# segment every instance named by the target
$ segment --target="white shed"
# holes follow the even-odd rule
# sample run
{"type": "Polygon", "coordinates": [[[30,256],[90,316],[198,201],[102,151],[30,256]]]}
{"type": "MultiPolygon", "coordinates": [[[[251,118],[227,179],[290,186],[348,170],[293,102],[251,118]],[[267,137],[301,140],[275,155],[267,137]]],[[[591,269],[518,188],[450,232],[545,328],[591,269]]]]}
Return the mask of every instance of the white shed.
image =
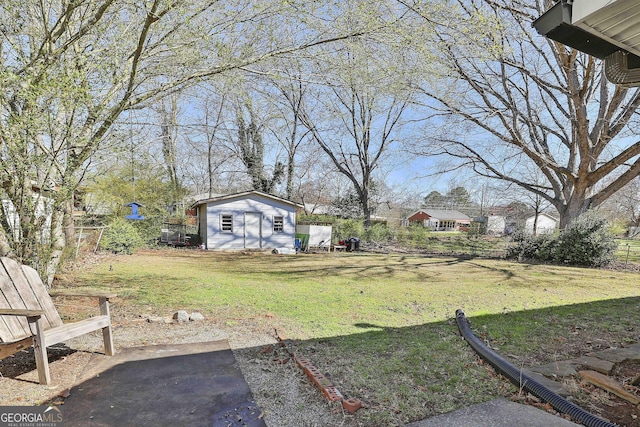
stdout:
{"type": "Polygon", "coordinates": [[[550,234],[554,232],[557,228],[558,224],[558,220],[549,215],[543,213],[539,213],[537,219],[537,223],[534,216],[530,217],[526,219],[525,228],[525,234],[534,234],[534,222],[536,226],[536,234],[550,234]]]}
{"type": "Polygon", "coordinates": [[[246,249],[277,248],[282,247],[293,248],[295,239],[296,210],[300,205],[278,197],[257,191],[250,191],[240,193],[225,195],[199,200],[192,205],[197,211],[199,226],[199,232],[203,243],[207,249],[246,249]]]}

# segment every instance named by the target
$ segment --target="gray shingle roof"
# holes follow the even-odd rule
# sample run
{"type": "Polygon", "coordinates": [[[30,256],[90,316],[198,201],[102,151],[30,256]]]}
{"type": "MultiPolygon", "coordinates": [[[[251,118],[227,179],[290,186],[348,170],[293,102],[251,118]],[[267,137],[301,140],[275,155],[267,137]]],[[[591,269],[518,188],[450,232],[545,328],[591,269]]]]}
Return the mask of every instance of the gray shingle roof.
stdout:
{"type": "Polygon", "coordinates": [[[424,212],[432,218],[437,219],[443,221],[452,220],[465,221],[469,221],[472,219],[465,214],[458,211],[452,210],[446,210],[424,209],[420,209],[420,210],[411,215],[412,216],[419,212],[424,212]]]}

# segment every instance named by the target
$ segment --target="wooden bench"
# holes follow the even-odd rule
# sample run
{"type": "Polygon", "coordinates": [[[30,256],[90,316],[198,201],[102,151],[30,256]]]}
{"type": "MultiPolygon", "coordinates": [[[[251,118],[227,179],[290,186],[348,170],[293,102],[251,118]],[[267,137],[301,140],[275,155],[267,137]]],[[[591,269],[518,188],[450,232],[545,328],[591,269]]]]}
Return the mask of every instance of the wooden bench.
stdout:
{"type": "Polygon", "coordinates": [[[63,324],[61,319],[46,288],[38,274],[33,268],[20,264],[8,258],[0,257],[0,360],[31,346],[33,346],[40,384],[51,384],[46,347],[98,330],[102,330],[105,354],[111,356],[115,354],[109,308],[109,298],[115,297],[115,293],[105,292],[81,293],[63,293],[69,296],[73,295],[98,297],[100,307],[100,315],[73,323],[63,324]]]}

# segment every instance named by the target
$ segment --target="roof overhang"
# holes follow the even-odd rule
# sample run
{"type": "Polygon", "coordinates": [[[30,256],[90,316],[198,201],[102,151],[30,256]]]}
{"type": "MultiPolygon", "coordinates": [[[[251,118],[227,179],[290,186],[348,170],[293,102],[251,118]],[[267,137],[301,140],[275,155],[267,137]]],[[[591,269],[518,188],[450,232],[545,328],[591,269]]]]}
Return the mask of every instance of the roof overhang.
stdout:
{"type": "Polygon", "coordinates": [[[636,0],[561,0],[536,20],[533,23],[534,28],[541,34],[551,39],[605,61],[605,73],[611,82],[622,85],[640,85],[640,24],[640,3],[636,0]]]}
{"type": "Polygon", "coordinates": [[[611,43],[619,48],[636,56],[640,56],[640,3],[636,0],[573,0],[572,24],[611,43]]]}
{"type": "Polygon", "coordinates": [[[274,200],[286,204],[290,205],[297,208],[303,208],[304,206],[289,200],[282,198],[269,194],[258,191],[252,190],[254,191],[249,191],[231,194],[222,195],[215,197],[208,198],[195,201],[191,206],[191,208],[195,208],[201,205],[211,203],[223,202],[231,199],[248,197],[254,195],[274,200]]]}

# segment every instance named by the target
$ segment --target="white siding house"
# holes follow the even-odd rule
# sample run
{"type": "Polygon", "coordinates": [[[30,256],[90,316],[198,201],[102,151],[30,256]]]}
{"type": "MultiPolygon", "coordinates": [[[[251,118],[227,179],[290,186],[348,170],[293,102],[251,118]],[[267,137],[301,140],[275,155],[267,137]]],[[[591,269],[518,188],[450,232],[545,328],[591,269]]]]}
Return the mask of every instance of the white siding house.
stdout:
{"type": "MultiPolygon", "coordinates": [[[[53,199],[36,194],[34,194],[33,199],[35,206],[35,219],[42,224],[39,230],[39,238],[42,243],[50,241],[51,227],[53,204],[53,199]]],[[[6,198],[0,201],[0,214],[4,215],[14,236],[14,239],[21,240],[20,216],[12,202],[6,198]]]]}
{"type": "Polygon", "coordinates": [[[506,225],[506,219],[504,216],[494,215],[489,215],[486,220],[486,233],[494,235],[501,235],[505,233],[506,225]]]}
{"type": "Polygon", "coordinates": [[[535,220],[535,216],[532,216],[526,219],[525,228],[525,234],[534,234],[534,222],[536,222],[536,230],[535,234],[550,234],[554,232],[557,228],[558,224],[558,220],[549,215],[542,213],[538,214],[537,223],[535,220]]]}
{"type": "Polygon", "coordinates": [[[241,193],[220,196],[199,200],[192,205],[197,211],[199,226],[199,232],[203,243],[207,249],[257,249],[267,248],[294,247],[296,222],[296,209],[301,206],[293,202],[281,198],[257,191],[250,191],[241,193]]]}

